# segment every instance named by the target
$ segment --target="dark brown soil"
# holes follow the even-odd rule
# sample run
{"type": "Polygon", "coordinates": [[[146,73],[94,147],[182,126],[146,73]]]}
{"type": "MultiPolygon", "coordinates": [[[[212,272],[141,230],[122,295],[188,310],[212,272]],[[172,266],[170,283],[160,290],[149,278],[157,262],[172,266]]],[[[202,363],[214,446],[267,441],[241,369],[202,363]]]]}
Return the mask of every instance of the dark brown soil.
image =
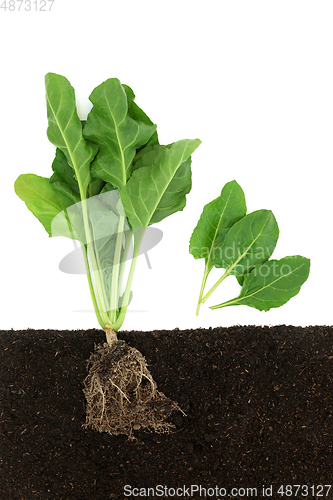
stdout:
{"type": "Polygon", "coordinates": [[[169,434],[151,434],[138,431],[134,442],[123,436],[114,436],[81,427],[85,422],[85,401],[82,383],[87,374],[87,361],[95,345],[104,341],[104,332],[96,330],[80,331],[0,331],[0,437],[0,500],[61,500],[97,500],[135,498],[206,498],[221,499],[231,493],[231,488],[244,488],[236,498],[263,497],[263,489],[272,485],[272,496],[267,489],[265,498],[333,498],[333,328],[324,326],[301,328],[291,326],[259,327],[248,326],[205,330],[136,332],[122,332],[118,336],[143,354],[160,391],[180,404],[187,416],[177,412],[170,417],[176,428],[169,434]],[[185,487],[190,494],[192,485],[208,489],[191,495],[181,495],[185,487]],[[295,486],[292,495],[286,485],[303,485],[297,496],[295,486]],[[328,494],[328,488],[319,485],[332,485],[328,494]]]}

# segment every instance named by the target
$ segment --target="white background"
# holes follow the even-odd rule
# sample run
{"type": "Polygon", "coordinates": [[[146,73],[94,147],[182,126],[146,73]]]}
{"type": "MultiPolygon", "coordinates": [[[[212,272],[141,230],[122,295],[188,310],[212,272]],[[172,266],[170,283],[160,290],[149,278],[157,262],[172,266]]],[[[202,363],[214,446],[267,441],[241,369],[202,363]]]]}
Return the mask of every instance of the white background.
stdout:
{"type": "MultiPolygon", "coordinates": [[[[179,0],[157,1],[55,0],[50,12],[29,11],[27,2],[13,11],[0,9],[1,76],[0,83],[1,112],[0,121],[1,160],[1,302],[0,329],[85,329],[99,327],[95,317],[85,276],[64,274],[58,268],[60,260],[74,248],[72,241],[64,238],[49,238],[43,227],[14,193],[13,182],[23,172],[50,177],[54,148],[47,140],[44,77],[48,71],[65,75],[75,88],[80,116],[84,118],[90,108],[88,98],[93,88],[109,77],[116,77],[134,89],[137,102],[158,126],[160,142],[166,144],[185,138],[201,138],[202,144],[193,156],[193,187],[184,210],[157,225],[165,233],[161,243],[148,253],[153,269],[149,269],[143,256],[139,260],[133,286],[134,297],[123,328],[140,330],[226,326],[234,325],[289,324],[299,325],[332,324],[332,203],[333,115],[333,2],[323,0],[206,1],[202,2],[179,0]],[[299,294],[282,307],[265,313],[243,305],[212,311],[207,307],[238,295],[239,287],[233,277],[229,277],[202,308],[198,319],[195,312],[204,263],[196,260],[187,252],[189,239],[205,204],[218,196],[224,184],[235,178],[244,190],[249,211],[265,208],[273,211],[280,228],[280,237],[273,258],[296,254],[311,258],[311,275],[299,294]]],[[[215,272],[211,282],[219,278],[221,272],[215,272]]]]}

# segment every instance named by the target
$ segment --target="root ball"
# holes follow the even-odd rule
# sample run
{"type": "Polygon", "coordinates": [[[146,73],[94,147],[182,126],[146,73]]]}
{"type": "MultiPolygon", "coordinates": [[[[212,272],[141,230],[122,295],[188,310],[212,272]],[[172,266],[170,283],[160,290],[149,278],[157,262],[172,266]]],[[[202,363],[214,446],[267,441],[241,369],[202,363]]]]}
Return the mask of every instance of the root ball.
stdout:
{"type": "Polygon", "coordinates": [[[125,434],[133,440],[133,431],[141,429],[162,433],[169,432],[174,425],[164,421],[175,409],[181,410],[176,403],[157,390],[157,386],[148,369],[146,360],[138,350],[129,346],[122,340],[114,340],[110,345],[106,343],[97,345],[88,360],[89,372],[84,382],[84,392],[87,404],[86,409],[86,422],[83,427],[90,427],[100,432],[106,432],[113,435],[125,434]]]}

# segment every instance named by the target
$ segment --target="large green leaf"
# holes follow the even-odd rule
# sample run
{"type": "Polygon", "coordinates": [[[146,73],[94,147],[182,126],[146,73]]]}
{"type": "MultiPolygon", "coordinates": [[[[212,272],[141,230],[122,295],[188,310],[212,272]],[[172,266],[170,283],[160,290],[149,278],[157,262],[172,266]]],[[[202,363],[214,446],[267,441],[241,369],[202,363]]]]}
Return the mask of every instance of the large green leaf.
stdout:
{"type": "Polygon", "coordinates": [[[112,77],[94,89],[90,96],[93,107],[88,116],[84,131],[85,138],[99,146],[99,151],[91,167],[92,175],[110,183],[120,190],[125,184],[130,175],[132,163],[137,149],[147,143],[150,138],[156,130],[156,126],[146,120],[137,122],[129,116],[126,92],[118,79],[112,77]]]}
{"type": "Polygon", "coordinates": [[[246,205],[244,192],[236,181],[231,181],[224,186],[220,196],[205,206],[197,225],[192,234],[190,241],[189,251],[196,259],[201,258],[205,258],[206,268],[209,273],[213,266],[222,267],[220,251],[221,246],[229,229],[239,220],[246,215],[246,205]]]}
{"type": "Polygon", "coordinates": [[[166,217],[184,208],[186,200],[185,195],[190,189],[188,170],[190,156],[201,143],[200,139],[189,140],[185,139],[166,146],[159,146],[149,150],[146,159],[144,154],[141,155],[141,167],[135,170],[126,185],[120,192],[121,198],[126,215],[132,227],[144,227],[160,221],[166,217]],[[185,161],[186,165],[180,168],[185,161]]]}
{"type": "MultiPolygon", "coordinates": [[[[69,189],[66,190],[66,186],[62,184],[58,185],[55,183],[51,184],[49,179],[32,174],[22,174],[16,179],[14,186],[16,194],[25,202],[27,207],[42,224],[50,236],[52,236],[51,224],[53,220],[58,214],[77,202],[79,198],[69,189]]],[[[61,235],[71,237],[67,229],[66,234],[61,235]]]]}
{"type": "MultiPolygon", "coordinates": [[[[149,224],[157,223],[169,215],[184,208],[186,204],[186,195],[190,192],[192,185],[191,157],[188,157],[179,167],[176,172],[160,201],[152,218],[149,224]],[[173,207],[173,211],[169,212],[171,207],[173,207]]],[[[133,171],[143,167],[147,167],[158,164],[162,160],[161,157],[167,153],[169,146],[162,146],[158,144],[151,144],[140,151],[136,156],[133,165],[133,171]]]]}
{"type": "Polygon", "coordinates": [[[283,258],[280,260],[271,260],[261,265],[254,268],[249,274],[244,277],[244,282],[239,297],[210,308],[215,309],[232,305],[246,305],[261,310],[267,311],[272,308],[280,307],[299,292],[301,286],[308,278],[310,266],[310,260],[304,257],[296,255],[283,258]]]}
{"type": "Polygon", "coordinates": [[[87,143],[84,138],[82,132],[82,125],[77,113],[76,107],[74,90],[67,79],[63,76],[52,73],[48,73],[45,78],[47,107],[48,125],[47,133],[49,140],[63,152],[69,165],[74,171],[76,179],[80,188],[82,198],[86,198],[86,192],[90,179],[90,164],[97,152],[97,146],[87,143]]]}
{"type": "Polygon", "coordinates": [[[279,236],[279,229],[275,218],[272,212],[268,210],[258,210],[247,215],[234,224],[227,233],[220,249],[220,254],[215,261],[215,266],[225,268],[229,274],[240,275],[247,273],[254,267],[266,261],[270,257],[274,250],[279,236]]]}

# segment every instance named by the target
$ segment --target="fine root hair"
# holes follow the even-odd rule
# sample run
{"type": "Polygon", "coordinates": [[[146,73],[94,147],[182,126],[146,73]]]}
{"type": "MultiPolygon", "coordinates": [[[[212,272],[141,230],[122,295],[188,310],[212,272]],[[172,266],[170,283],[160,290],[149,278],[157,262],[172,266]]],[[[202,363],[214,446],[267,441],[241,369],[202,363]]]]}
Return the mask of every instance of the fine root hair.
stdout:
{"type": "Polygon", "coordinates": [[[86,401],[86,422],[83,427],[89,427],[101,432],[106,432],[113,435],[124,434],[133,439],[133,431],[141,429],[147,431],[154,431],[159,433],[170,432],[174,425],[164,421],[174,410],[181,410],[176,403],[157,390],[157,386],[147,367],[147,363],[143,355],[136,349],[131,347],[122,340],[115,340],[110,344],[106,343],[95,346],[95,350],[91,355],[88,361],[89,372],[83,384],[86,401]]]}

